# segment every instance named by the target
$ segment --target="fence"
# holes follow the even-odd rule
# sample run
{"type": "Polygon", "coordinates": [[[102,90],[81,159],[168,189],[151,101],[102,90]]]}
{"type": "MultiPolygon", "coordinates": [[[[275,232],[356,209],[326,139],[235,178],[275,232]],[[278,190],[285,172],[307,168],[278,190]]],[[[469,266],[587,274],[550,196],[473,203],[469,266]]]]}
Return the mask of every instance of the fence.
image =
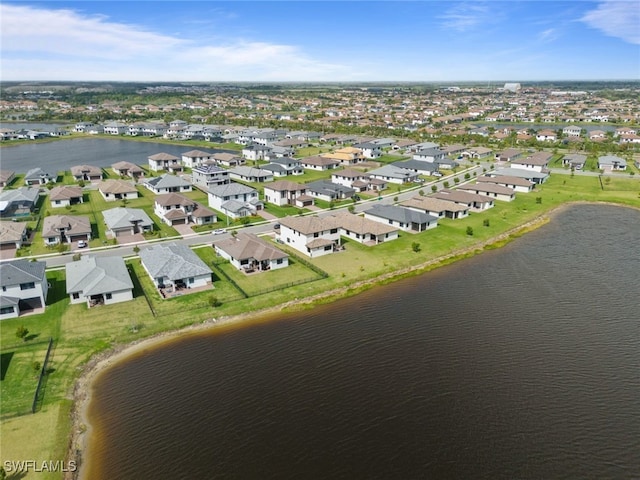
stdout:
{"type": "Polygon", "coordinates": [[[45,377],[47,369],[47,365],[53,343],[52,337],[50,337],[48,346],[44,361],[41,369],[36,390],[34,396],[31,409],[32,413],[36,412],[38,400],[40,395],[43,383],[43,378],[45,377]]]}

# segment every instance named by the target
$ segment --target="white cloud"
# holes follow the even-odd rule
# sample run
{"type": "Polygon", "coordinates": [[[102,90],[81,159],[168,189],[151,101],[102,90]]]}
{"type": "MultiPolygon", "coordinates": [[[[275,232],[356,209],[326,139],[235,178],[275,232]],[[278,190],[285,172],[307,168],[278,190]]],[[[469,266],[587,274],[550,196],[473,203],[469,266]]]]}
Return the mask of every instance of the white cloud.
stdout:
{"type": "Polygon", "coordinates": [[[0,39],[2,51],[1,61],[2,80],[77,80],[170,81],[187,80],[191,81],[242,80],[332,80],[352,77],[351,69],[341,65],[322,62],[308,56],[298,46],[229,39],[223,44],[193,40],[155,32],[145,27],[114,22],[103,16],[84,15],[76,11],[47,9],[18,5],[0,5],[0,39]]]}
{"type": "Polygon", "coordinates": [[[609,36],[619,38],[631,44],[640,44],[640,8],[638,8],[638,3],[635,1],[605,1],[599,4],[597,8],[586,13],[580,20],[591,27],[599,30],[609,36]]]}
{"type": "Polygon", "coordinates": [[[442,27],[455,30],[460,32],[469,30],[475,27],[486,23],[490,16],[489,9],[484,5],[477,3],[460,3],[449,9],[445,14],[438,17],[443,20],[442,27]]]}
{"type": "Polygon", "coordinates": [[[559,37],[559,33],[556,29],[552,28],[550,28],[543,31],[538,34],[538,39],[542,42],[546,43],[555,41],[559,37]]]}

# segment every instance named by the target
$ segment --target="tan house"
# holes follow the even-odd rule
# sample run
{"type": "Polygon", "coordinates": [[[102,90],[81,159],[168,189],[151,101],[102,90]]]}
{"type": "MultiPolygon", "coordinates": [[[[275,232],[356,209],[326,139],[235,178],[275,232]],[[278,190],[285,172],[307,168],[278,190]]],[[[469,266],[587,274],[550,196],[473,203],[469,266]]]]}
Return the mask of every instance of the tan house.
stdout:
{"type": "Polygon", "coordinates": [[[99,184],[98,188],[103,197],[106,201],[127,200],[138,198],[138,192],[135,186],[128,181],[109,179],[99,184]]]}
{"type": "Polygon", "coordinates": [[[73,243],[81,240],[88,241],[91,239],[91,224],[89,218],[84,216],[51,215],[45,218],[43,223],[42,236],[46,245],[55,245],[61,243],[73,243]]]}
{"type": "Polygon", "coordinates": [[[83,191],[81,187],[64,185],[54,187],[49,193],[50,204],[54,208],[66,207],[74,204],[83,203],[83,191]]]}

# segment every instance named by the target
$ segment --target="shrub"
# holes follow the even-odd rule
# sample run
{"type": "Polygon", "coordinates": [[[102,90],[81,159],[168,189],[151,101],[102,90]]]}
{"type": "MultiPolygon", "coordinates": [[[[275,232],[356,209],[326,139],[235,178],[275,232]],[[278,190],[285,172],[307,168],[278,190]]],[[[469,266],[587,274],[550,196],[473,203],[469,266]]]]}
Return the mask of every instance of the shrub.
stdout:
{"type": "Polygon", "coordinates": [[[26,338],[29,333],[29,330],[23,325],[21,325],[17,327],[16,332],[16,337],[21,339],[26,342],[26,338]]]}
{"type": "Polygon", "coordinates": [[[436,185],[432,185],[431,188],[431,189],[434,194],[437,190],[437,186],[436,185]]]}
{"type": "Polygon", "coordinates": [[[420,252],[421,251],[421,247],[420,243],[416,242],[413,242],[412,245],[412,251],[416,253],[420,252]]]}
{"type": "Polygon", "coordinates": [[[469,236],[473,236],[474,232],[473,233],[473,228],[470,226],[469,225],[466,229],[466,234],[469,236]]]}
{"type": "Polygon", "coordinates": [[[483,222],[483,226],[488,227],[490,226],[490,220],[488,219],[484,219],[483,222]]]}

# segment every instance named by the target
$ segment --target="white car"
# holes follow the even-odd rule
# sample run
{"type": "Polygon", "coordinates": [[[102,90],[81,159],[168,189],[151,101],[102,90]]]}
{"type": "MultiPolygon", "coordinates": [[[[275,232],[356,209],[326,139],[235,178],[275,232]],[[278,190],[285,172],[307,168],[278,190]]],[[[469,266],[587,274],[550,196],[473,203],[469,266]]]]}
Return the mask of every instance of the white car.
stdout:
{"type": "Polygon", "coordinates": [[[88,246],[88,243],[85,241],[83,240],[79,240],[77,246],[79,248],[84,248],[88,246]]]}
{"type": "Polygon", "coordinates": [[[215,235],[218,235],[226,233],[226,230],[224,229],[217,229],[212,232],[214,236],[215,235]]]}

